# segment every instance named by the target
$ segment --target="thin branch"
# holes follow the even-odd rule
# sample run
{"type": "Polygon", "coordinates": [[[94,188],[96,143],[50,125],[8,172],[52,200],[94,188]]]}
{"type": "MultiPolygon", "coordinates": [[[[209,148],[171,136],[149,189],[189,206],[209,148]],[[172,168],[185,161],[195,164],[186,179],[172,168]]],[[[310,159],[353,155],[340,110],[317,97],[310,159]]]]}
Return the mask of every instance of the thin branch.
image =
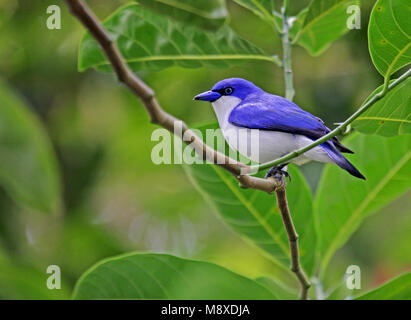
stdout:
{"type": "Polygon", "coordinates": [[[175,130],[180,133],[179,137],[186,143],[191,145],[196,151],[198,155],[216,164],[231,173],[239,182],[242,188],[251,188],[260,190],[271,193],[276,189],[272,179],[270,180],[244,175],[240,172],[249,172],[250,167],[245,165],[230,158],[208,146],[190,130],[185,123],[163,110],[155,97],[154,91],[129,69],[120,52],[112,40],[110,35],[102,25],[94,14],[82,0],[65,0],[72,13],[86,28],[98,42],[108,59],[119,81],[123,83],[141,100],[152,122],[161,126],[173,133],[175,125],[180,124],[182,130],[175,130]]]}
{"type": "Polygon", "coordinates": [[[411,68],[403,74],[398,78],[392,82],[388,86],[384,86],[383,90],[376,94],[369,100],[360,108],[340,125],[336,128],[325,135],[319,139],[316,140],[312,143],[304,147],[294,151],[282,157],[275,160],[258,165],[252,166],[248,168],[248,171],[251,167],[251,172],[256,172],[278,165],[289,162],[291,159],[295,158],[304,153],[325,142],[338,135],[343,133],[348,125],[350,124],[362,114],[368,110],[372,105],[381,99],[391,90],[397,86],[411,76],[411,68]]]}
{"type": "Polygon", "coordinates": [[[308,291],[311,285],[305,273],[300,264],[298,242],[298,235],[294,226],[292,218],[289,209],[286,194],[286,183],[284,179],[282,185],[277,185],[276,192],[276,197],[278,206],[280,210],[283,222],[288,236],[291,255],[291,271],[294,272],[299,281],[301,286],[301,290],[300,299],[304,300],[308,300],[308,291]]]}

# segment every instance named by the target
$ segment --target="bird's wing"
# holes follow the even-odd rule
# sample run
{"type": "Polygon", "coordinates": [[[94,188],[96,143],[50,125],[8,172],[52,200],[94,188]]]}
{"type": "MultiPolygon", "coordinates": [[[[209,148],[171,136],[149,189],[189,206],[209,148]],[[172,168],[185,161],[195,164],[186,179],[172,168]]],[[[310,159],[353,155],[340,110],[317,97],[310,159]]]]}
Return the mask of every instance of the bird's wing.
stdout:
{"type": "MultiPolygon", "coordinates": [[[[229,117],[229,122],[237,126],[255,129],[278,131],[294,134],[299,134],[315,140],[330,132],[329,128],[325,126],[322,120],[303,110],[295,104],[282,97],[266,93],[262,95],[251,95],[242,101],[238,106],[234,108],[229,117]]],[[[344,147],[336,138],[330,139],[338,149],[343,152],[354,153],[346,147],[344,147]]]]}

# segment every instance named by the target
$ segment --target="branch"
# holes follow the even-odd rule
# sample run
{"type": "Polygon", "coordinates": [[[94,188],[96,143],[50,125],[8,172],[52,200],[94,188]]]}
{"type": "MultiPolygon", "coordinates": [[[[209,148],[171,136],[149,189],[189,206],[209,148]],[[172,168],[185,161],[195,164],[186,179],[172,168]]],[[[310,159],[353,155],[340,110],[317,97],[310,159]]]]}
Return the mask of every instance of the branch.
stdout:
{"type": "Polygon", "coordinates": [[[282,157],[275,160],[258,165],[250,166],[247,170],[251,170],[251,172],[257,172],[270,167],[289,162],[292,159],[297,157],[302,154],[327,141],[339,134],[341,134],[345,131],[346,127],[362,114],[368,110],[372,105],[381,99],[391,90],[397,86],[411,76],[411,68],[405,72],[405,73],[388,85],[384,86],[383,90],[376,94],[369,100],[359,109],[347,119],[343,123],[333,130],[319,139],[304,147],[294,151],[282,157]]]}
{"type": "Polygon", "coordinates": [[[250,172],[250,167],[245,165],[230,158],[208,146],[190,130],[185,123],[163,110],[155,97],[154,91],[129,69],[120,52],[111,39],[110,35],[102,25],[94,14],[82,0],[65,0],[72,13],[86,28],[98,42],[109,61],[119,81],[128,87],[142,102],[152,122],[161,126],[173,133],[176,125],[181,126],[182,130],[175,130],[181,133],[179,136],[186,144],[191,144],[199,156],[210,161],[231,173],[239,182],[241,187],[256,189],[271,193],[275,190],[275,184],[272,178],[268,180],[241,174],[243,172],[250,172]]]}
{"type": "Polygon", "coordinates": [[[298,244],[298,235],[294,226],[292,218],[290,213],[286,196],[286,183],[284,179],[282,186],[277,186],[276,191],[276,197],[278,206],[280,210],[283,222],[288,236],[291,255],[291,271],[294,272],[299,281],[301,286],[300,300],[308,300],[308,291],[311,285],[304,271],[300,265],[299,253],[298,244]]]}

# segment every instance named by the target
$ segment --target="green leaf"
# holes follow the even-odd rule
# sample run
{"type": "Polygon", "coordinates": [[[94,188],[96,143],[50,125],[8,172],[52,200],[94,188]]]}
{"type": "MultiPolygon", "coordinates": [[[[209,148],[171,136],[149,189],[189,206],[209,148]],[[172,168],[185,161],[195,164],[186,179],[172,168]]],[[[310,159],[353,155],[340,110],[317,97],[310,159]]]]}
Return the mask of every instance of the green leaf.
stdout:
{"type": "Polygon", "coordinates": [[[55,155],[50,142],[40,122],[21,99],[8,88],[5,84],[0,82],[0,183],[15,201],[21,206],[50,213],[60,210],[61,192],[60,179],[55,155]]]}
{"type": "MultiPolygon", "coordinates": [[[[356,119],[352,124],[354,128],[363,133],[372,134],[378,134],[384,136],[392,136],[400,134],[411,134],[411,78],[408,78],[398,86],[388,92],[382,99],[378,101],[367,111],[356,119]]],[[[382,90],[383,86],[380,86],[367,98],[366,102],[382,90]]]]}
{"type": "Polygon", "coordinates": [[[268,290],[254,281],[230,271],[220,266],[206,262],[184,259],[165,254],[127,254],[102,261],[85,272],[76,285],[73,295],[74,299],[201,299],[245,299],[275,299],[274,295],[268,290]]]}
{"type": "Polygon", "coordinates": [[[369,49],[372,60],[377,70],[386,78],[402,67],[410,63],[411,59],[411,22],[410,18],[411,12],[411,3],[407,0],[378,0],[375,5],[371,13],[368,29],[369,49]]]}
{"type": "Polygon", "coordinates": [[[355,298],[357,300],[411,300],[411,271],[401,275],[379,287],[355,298]]]}
{"type": "Polygon", "coordinates": [[[305,19],[308,12],[308,8],[306,8],[302,10],[301,11],[296,17],[293,17],[291,28],[290,27],[289,33],[291,38],[294,39],[298,34],[301,30],[304,24],[305,19]]]}
{"type": "MultiPolygon", "coordinates": [[[[289,263],[289,247],[288,240],[279,210],[276,203],[275,196],[257,190],[240,188],[235,178],[224,170],[213,164],[195,164],[188,166],[184,166],[191,179],[205,198],[216,207],[217,211],[227,224],[246,239],[270,255],[273,260],[288,267],[289,263]]],[[[314,230],[312,207],[312,195],[305,179],[296,167],[290,166],[289,171],[292,177],[292,181],[287,188],[287,195],[290,211],[293,217],[295,226],[300,237],[300,250],[301,260],[306,272],[311,273],[313,269],[315,254],[314,250],[316,237],[314,230]]],[[[218,125],[209,125],[198,128],[203,132],[207,129],[216,129],[218,125]]]]}
{"type": "MultiPolygon", "coordinates": [[[[151,70],[158,70],[175,65],[188,68],[209,67],[225,67],[248,60],[258,60],[278,63],[278,58],[264,54],[261,50],[237,36],[226,25],[217,32],[212,33],[201,31],[178,23],[144,9],[137,5],[129,5],[119,9],[104,23],[128,64],[134,72],[142,69],[151,70]]],[[[93,67],[101,71],[110,71],[111,67],[97,43],[88,33],[81,42],[79,57],[79,69],[82,70],[93,67]]]]}
{"type": "Polygon", "coordinates": [[[268,277],[260,277],[254,280],[262,285],[272,292],[279,300],[294,300],[298,298],[298,293],[296,289],[295,288],[291,288],[281,283],[275,279],[268,277]]]}
{"type": "Polygon", "coordinates": [[[347,288],[347,286],[346,279],[344,279],[336,285],[328,292],[326,294],[324,298],[327,300],[352,300],[353,294],[354,293],[356,289],[351,289],[347,288]]]}
{"type": "Polygon", "coordinates": [[[137,0],[141,5],[153,11],[190,25],[204,29],[214,31],[220,28],[224,23],[227,16],[227,12],[224,0],[209,0],[205,1],[193,0],[137,0]]]}
{"type": "Polygon", "coordinates": [[[365,176],[368,180],[364,181],[353,177],[340,168],[333,164],[327,165],[321,178],[314,206],[316,217],[319,240],[319,247],[321,255],[321,272],[325,272],[326,267],[334,253],[344,244],[365,218],[390,203],[407,190],[411,184],[411,161],[410,136],[404,135],[386,139],[376,135],[354,134],[343,142],[358,155],[352,157],[354,164],[365,176]]]}
{"type": "Polygon", "coordinates": [[[281,18],[275,11],[274,0],[232,0],[235,2],[251,11],[260,18],[264,21],[276,27],[280,32],[281,28],[281,18]]]}
{"type": "Polygon", "coordinates": [[[291,35],[297,34],[293,42],[302,46],[312,55],[318,55],[324,51],[330,44],[348,31],[347,24],[347,20],[349,16],[347,13],[347,8],[351,5],[359,5],[359,0],[313,0],[310,4],[307,12],[305,8],[297,17],[297,23],[293,30],[291,30],[291,35]],[[305,23],[301,23],[303,19],[305,23]]]}

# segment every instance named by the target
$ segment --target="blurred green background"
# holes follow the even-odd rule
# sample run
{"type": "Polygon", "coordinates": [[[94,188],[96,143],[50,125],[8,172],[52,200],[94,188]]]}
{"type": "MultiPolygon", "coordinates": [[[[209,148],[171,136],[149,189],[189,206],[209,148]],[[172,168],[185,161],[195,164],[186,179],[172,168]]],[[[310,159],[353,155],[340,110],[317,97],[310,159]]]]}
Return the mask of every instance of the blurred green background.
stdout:
{"type": "MultiPolygon", "coordinates": [[[[84,29],[68,12],[63,1],[50,0],[34,1],[0,0],[0,65],[1,79],[16,91],[40,118],[45,127],[56,152],[63,185],[64,212],[59,218],[21,208],[0,188],[0,298],[68,298],[78,276],[94,263],[106,257],[130,251],[163,252],[215,262],[249,277],[275,275],[291,286],[296,286],[295,279],[246,243],[216,216],[213,208],[193,188],[180,165],[153,165],[150,155],[154,143],[150,138],[155,126],[150,124],[140,102],[110,75],[89,71],[82,73],[77,72],[77,51],[84,29]],[[47,265],[60,265],[62,272],[62,291],[46,289],[47,265]],[[47,30],[47,6],[58,3],[62,10],[62,30],[47,30]]],[[[331,127],[351,114],[383,80],[371,64],[367,46],[367,27],[369,14],[374,1],[361,0],[361,29],[351,31],[318,57],[312,58],[300,47],[294,47],[293,60],[297,104],[321,118],[331,127]]],[[[332,261],[330,283],[343,277],[347,267],[353,264],[361,266],[363,290],[372,288],[411,268],[410,192],[367,220],[332,261]]],[[[227,77],[241,77],[249,79],[267,91],[283,95],[283,71],[268,62],[252,62],[224,70],[170,68],[160,72],[139,74],[156,92],[164,109],[192,125],[214,120],[213,110],[205,104],[193,103],[192,96],[208,89],[216,82],[227,77]]],[[[270,52],[281,54],[280,42],[272,30],[246,9],[228,1],[230,24],[241,36],[270,52]]],[[[102,20],[126,1],[90,1],[89,4],[102,20]]],[[[322,168],[322,164],[307,164],[302,169],[314,192],[322,168]]],[[[310,1],[291,1],[294,15],[310,1]]]]}

